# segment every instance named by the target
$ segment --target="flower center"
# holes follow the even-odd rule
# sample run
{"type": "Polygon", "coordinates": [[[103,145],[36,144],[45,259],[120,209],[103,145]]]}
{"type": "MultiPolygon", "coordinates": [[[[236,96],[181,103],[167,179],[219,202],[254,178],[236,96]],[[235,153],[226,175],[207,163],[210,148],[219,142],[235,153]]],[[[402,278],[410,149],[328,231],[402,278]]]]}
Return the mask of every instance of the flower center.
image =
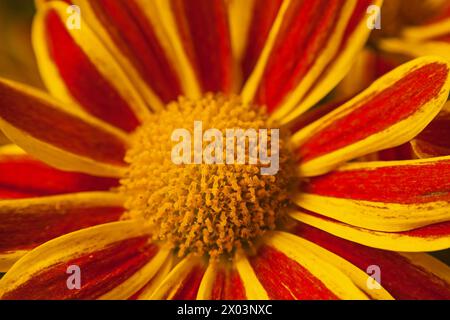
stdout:
{"type": "Polygon", "coordinates": [[[155,240],[169,241],[181,257],[189,253],[201,255],[208,254],[213,258],[226,254],[231,254],[239,247],[251,248],[259,237],[282,222],[289,204],[288,194],[293,182],[293,166],[287,134],[282,131],[275,137],[276,127],[269,120],[265,109],[243,104],[239,98],[211,94],[195,101],[184,98],[168,105],[166,110],[150,116],[135,133],[132,146],[126,156],[129,167],[126,177],[121,180],[121,191],[126,197],[127,218],[144,218],[151,226],[155,240]],[[230,132],[245,133],[244,138],[231,137],[230,132]],[[275,166],[266,159],[274,160],[278,170],[264,170],[275,166]],[[214,139],[205,139],[212,136],[206,133],[215,133],[214,139]],[[201,124],[201,132],[196,128],[196,124],[201,124]],[[181,131],[185,136],[173,134],[181,131]],[[191,150],[192,154],[181,154],[191,150]],[[240,151],[245,156],[239,158],[240,151]],[[223,132],[223,138],[217,135],[223,132]]]}

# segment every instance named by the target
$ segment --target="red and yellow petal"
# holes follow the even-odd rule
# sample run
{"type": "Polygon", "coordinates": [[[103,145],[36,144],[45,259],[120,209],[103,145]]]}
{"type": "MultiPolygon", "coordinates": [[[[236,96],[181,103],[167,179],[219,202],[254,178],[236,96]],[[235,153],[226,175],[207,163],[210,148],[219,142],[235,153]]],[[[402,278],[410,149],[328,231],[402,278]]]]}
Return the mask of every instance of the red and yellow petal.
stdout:
{"type": "Polygon", "coordinates": [[[149,234],[140,221],[125,221],[106,224],[75,232],[48,242],[35,249],[18,261],[0,281],[0,298],[5,299],[104,299],[127,298],[142,288],[156,273],[165,260],[168,254],[167,250],[149,242],[149,234]],[[68,289],[68,279],[70,275],[67,271],[69,266],[79,266],[81,281],[81,288],[76,290],[68,289]]]}
{"type": "Polygon", "coordinates": [[[268,236],[263,245],[260,247],[255,255],[248,258],[256,276],[270,299],[282,300],[293,299],[304,299],[308,300],[317,299],[335,300],[336,299],[367,299],[367,296],[343,273],[338,269],[310,251],[293,243],[287,234],[280,232],[275,232],[268,236]]]}
{"type": "Polygon", "coordinates": [[[425,128],[440,111],[448,97],[450,86],[450,65],[447,61],[437,57],[423,57],[404,64],[376,81],[368,89],[329,114],[296,133],[292,138],[294,143],[298,147],[300,158],[300,175],[305,176],[313,176],[323,174],[349,160],[377,151],[398,146],[412,139],[425,128]]]}
{"type": "Polygon", "coordinates": [[[427,158],[445,156],[450,155],[450,101],[444,107],[440,114],[411,142],[412,148],[415,154],[420,158],[427,158]]]}
{"type": "Polygon", "coordinates": [[[267,105],[270,111],[275,111],[272,116],[283,123],[292,120],[317,102],[333,88],[342,78],[350,67],[353,57],[363,46],[370,32],[366,25],[365,13],[368,6],[381,3],[381,1],[286,1],[275,1],[269,9],[265,4],[256,4],[254,8],[253,20],[249,32],[249,38],[256,41],[248,41],[247,49],[244,60],[244,70],[248,73],[253,70],[245,86],[242,95],[246,101],[253,100],[261,105],[267,105]],[[293,118],[283,119],[295,109],[297,113],[293,118]],[[298,107],[299,101],[303,101],[302,106],[298,107]]]}
{"type": "MultiPolygon", "coordinates": [[[[254,1],[254,4],[249,8],[246,9],[250,11],[250,20],[248,28],[241,30],[241,36],[245,35],[246,39],[244,42],[242,56],[242,62],[243,78],[248,79],[254,69],[263,50],[268,37],[283,2],[283,0],[275,0],[266,2],[258,1],[254,1]]],[[[243,3],[252,1],[234,1],[234,2],[243,3]]]]}
{"type": "Polygon", "coordinates": [[[184,94],[190,96],[191,92],[197,90],[192,81],[191,68],[179,47],[170,41],[170,36],[162,21],[163,17],[157,11],[156,1],[151,2],[138,0],[124,1],[118,1],[102,0],[98,1],[86,0],[77,0],[73,2],[79,5],[87,22],[97,33],[116,59],[127,72],[133,83],[154,109],[159,109],[169,102],[177,99],[179,95],[184,94]]]}
{"type": "Polygon", "coordinates": [[[304,223],[320,229],[339,237],[345,239],[371,247],[387,250],[405,252],[427,252],[443,250],[450,248],[450,222],[444,222],[426,226],[408,231],[398,232],[384,232],[371,230],[353,226],[330,218],[302,210],[299,210],[291,213],[291,217],[304,223]]]}
{"type": "Polygon", "coordinates": [[[168,275],[173,268],[176,258],[173,254],[169,254],[169,255],[164,263],[160,268],[152,279],[140,290],[131,297],[130,296],[129,300],[148,300],[168,275]]]}
{"type": "Polygon", "coordinates": [[[182,259],[170,272],[153,292],[149,294],[148,298],[154,300],[192,300],[196,299],[203,276],[206,270],[206,263],[201,259],[193,256],[189,256],[182,259]]]}
{"type": "Polygon", "coordinates": [[[71,232],[92,226],[119,220],[124,211],[122,198],[115,193],[99,192],[87,192],[28,199],[4,200],[0,202],[0,236],[2,240],[0,246],[0,256],[10,256],[13,252],[29,250],[49,240],[71,232]]]}
{"type": "Polygon", "coordinates": [[[399,61],[390,56],[381,54],[373,49],[369,48],[365,48],[353,59],[355,60],[350,70],[338,85],[335,90],[337,97],[341,99],[349,99],[360,93],[369,87],[376,80],[399,65],[399,61]]]}
{"type": "MultiPolygon", "coordinates": [[[[364,276],[356,267],[346,266],[347,275],[337,269],[345,263],[336,266],[315,254],[315,251],[302,245],[299,238],[282,232],[274,232],[269,234],[255,254],[248,256],[242,252],[238,252],[232,263],[219,262],[215,261],[210,263],[204,274],[197,296],[198,299],[235,299],[264,300],[271,299],[275,300],[306,299],[367,299],[366,295],[357,286],[353,281],[362,284],[364,276]]],[[[382,290],[376,294],[372,295],[376,298],[390,298],[389,294],[382,290]]]]}
{"type": "Polygon", "coordinates": [[[0,148],[0,199],[8,199],[23,198],[45,196],[79,192],[109,190],[112,188],[117,187],[119,183],[118,179],[98,177],[80,173],[61,171],[49,166],[27,154],[21,149],[14,145],[7,145],[0,148]]]}
{"type": "Polygon", "coordinates": [[[52,1],[40,6],[33,24],[33,43],[38,63],[43,79],[52,95],[64,102],[77,104],[93,115],[125,131],[133,131],[149,112],[143,100],[129,80],[126,74],[90,27],[83,19],[82,13],[80,29],[66,27],[66,21],[71,18],[67,11],[68,5],[60,1],[52,1]]]}
{"type": "Polygon", "coordinates": [[[246,300],[246,293],[244,285],[240,275],[233,263],[221,263],[217,261],[210,261],[207,269],[204,275],[198,291],[197,298],[199,300],[246,300]]]}
{"type": "MultiPolygon", "coordinates": [[[[53,1],[57,1],[55,0],[34,0],[36,8],[41,8],[39,7],[47,3],[53,1]]],[[[73,3],[73,1],[71,0],[57,0],[72,5],[73,3]]]]}
{"type": "Polygon", "coordinates": [[[59,103],[46,94],[25,86],[5,80],[0,80],[0,127],[6,136],[28,153],[40,160],[62,170],[75,171],[101,176],[117,177],[121,176],[126,165],[124,158],[128,145],[128,138],[118,130],[88,115],[82,111],[73,109],[69,105],[59,103]]]}
{"type": "Polygon", "coordinates": [[[332,265],[337,268],[342,272],[363,292],[372,299],[379,300],[392,300],[393,298],[385,288],[380,283],[376,282],[376,279],[371,277],[367,273],[343,258],[324,248],[312,242],[291,233],[279,233],[275,236],[280,237],[289,242],[287,245],[297,248],[302,248],[312,254],[332,265]]]}
{"type": "Polygon", "coordinates": [[[280,119],[281,124],[290,123],[307,110],[312,107],[328,94],[349,72],[357,55],[362,49],[370,35],[371,30],[367,27],[368,11],[369,7],[374,6],[381,7],[383,0],[358,0],[346,27],[343,36],[340,40],[338,49],[327,65],[305,94],[299,88],[299,92],[302,94],[301,99],[294,95],[283,103],[279,111],[273,115],[280,119]]]}
{"type": "Polygon", "coordinates": [[[336,171],[323,176],[311,178],[302,188],[301,193],[295,197],[295,202],[300,206],[306,209],[351,225],[367,229],[392,232],[406,231],[450,220],[450,213],[448,209],[450,198],[450,157],[392,162],[374,162],[350,164],[336,171]]]}
{"type": "Polygon", "coordinates": [[[228,13],[228,6],[226,0],[209,1],[211,0],[169,0],[169,7],[165,8],[170,12],[177,31],[178,39],[181,43],[191,65],[192,65],[203,92],[221,92],[228,93],[232,92],[235,80],[229,18],[228,13]]]}
{"type": "Polygon", "coordinates": [[[268,35],[263,49],[243,93],[245,99],[252,98],[258,105],[266,105],[271,112],[282,104],[281,109],[290,109],[291,101],[297,103],[311,86],[337,51],[347,24],[356,5],[356,1],[291,1],[287,0],[282,3],[268,35]]]}
{"type": "Polygon", "coordinates": [[[435,300],[446,299],[450,299],[450,271],[448,266],[425,254],[419,253],[411,254],[399,253],[372,248],[357,244],[334,236],[328,233],[306,225],[300,225],[294,233],[342,257],[365,272],[371,267],[378,267],[380,271],[380,281],[382,286],[396,299],[416,299],[420,300],[431,299],[435,300]]]}

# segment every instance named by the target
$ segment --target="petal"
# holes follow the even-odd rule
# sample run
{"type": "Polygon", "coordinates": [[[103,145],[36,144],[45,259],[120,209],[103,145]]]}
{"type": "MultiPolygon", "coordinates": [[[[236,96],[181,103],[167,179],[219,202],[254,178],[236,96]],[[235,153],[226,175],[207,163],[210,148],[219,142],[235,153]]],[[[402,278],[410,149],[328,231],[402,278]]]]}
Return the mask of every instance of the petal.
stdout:
{"type": "Polygon", "coordinates": [[[323,248],[316,244],[293,234],[283,233],[278,235],[278,237],[282,237],[289,242],[289,245],[301,248],[316,256],[337,268],[342,272],[363,292],[372,299],[381,300],[392,300],[393,298],[380,283],[375,287],[367,285],[370,279],[372,285],[372,279],[376,281],[375,279],[369,277],[367,273],[343,258],[324,248],[323,248]]]}
{"type": "Polygon", "coordinates": [[[344,98],[351,98],[360,93],[370,86],[376,80],[388,72],[393,70],[399,64],[392,56],[383,55],[371,48],[365,48],[355,57],[355,61],[350,70],[336,88],[336,96],[344,98]]]}
{"type": "Polygon", "coordinates": [[[182,259],[172,270],[155,290],[149,298],[153,300],[192,300],[196,298],[200,284],[206,268],[202,260],[191,256],[182,259]]]}
{"type": "Polygon", "coordinates": [[[89,116],[83,112],[71,109],[70,106],[60,104],[47,95],[28,87],[5,80],[0,80],[0,127],[9,138],[31,155],[49,164],[62,170],[75,171],[101,176],[120,177],[125,166],[124,158],[127,147],[127,137],[104,123],[89,116]]]}
{"type": "Polygon", "coordinates": [[[345,239],[371,247],[387,250],[406,252],[427,252],[443,250],[450,248],[450,222],[444,222],[427,226],[409,231],[399,232],[382,232],[356,227],[322,216],[302,210],[291,213],[291,217],[297,220],[325,231],[341,238],[345,239]]]}
{"type": "Polygon", "coordinates": [[[377,152],[363,157],[363,159],[367,156],[368,160],[362,160],[364,161],[386,161],[407,160],[416,159],[410,143],[406,143],[399,146],[392,148],[381,150],[377,152]]]}
{"type": "Polygon", "coordinates": [[[12,145],[8,145],[0,148],[0,199],[33,197],[54,195],[87,191],[92,191],[109,190],[114,187],[117,187],[119,183],[117,179],[97,177],[80,173],[60,171],[49,166],[35,159],[16,146],[12,145]]]}
{"type": "Polygon", "coordinates": [[[391,162],[379,162],[357,163],[351,164],[329,174],[311,179],[303,187],[302,193],[297,196],[294,201],[303,208],[352,225],[373,230],[394,232],[395,231],[405,231],[433,224],[450,220],[449,204],[450,198],[450,157],[432,159],[391,162]]]}
{"type": "Polygon", "coordinates": [[[246,300],[246,295],[245,288],[242,280],[234,264],[228,264],[215,261],[210,261],[199,288],[197,296],[197,300],[246,300]]]}
{"type": "Polygon", "coordinates": [[[189,60],[194,69],[202,88],[203,92],[219,92],[230,93],[233,89],[233,82],[234,80],[231,38],[228,14],[228,7],[225,0],[218,0],[214,1],[206,0],[170,0],[170,7],[169,9],[172,13],[181,42],[189,60]]]}
{"type": "Polygon", "coordinates": [[[38,63],[43,79],[52,95],[64,102],[71,103],[77,103],[85,110],[95,116],[117,127],[127,131],[134,130],[149,112],[143,100],[128,79],[125,73],[87,24],[81,19],[80,29],[66,27],[72,17],[67,11],[68,5],[60,1],[52,1],[39,7],[33,25],[33,43],[38,63]]]}
{"type": "Polygon", "coordinates": [[[318,90],[322,96],[316,97],[317,101],[331,90],[345,74],[342,69],[349,65],[353,55],[362,47],[370,32],[366,26],[364,16],[366,7],[374,1],[338,1],[284,1],[280,4],[275,2],[274,7],[266,13],[255,15],[254,37],[264,45],[249,45],[247,65],[255,67],[244,89],[243,94],[244,99],[248,101],[253,100],[260,105],[267,105],[269,110],[274,111],[273,117],[280,120],[296,107],[299,102],[305,99],[309,92],[322,75],[324,76],[323,85],[318,90]],[[258,25],[261,25],[262,33],[258,35],[258,25]],[[338,53],[342,53],[342,58],[338,58],[338,53]],[[255,56],[259,59],[255,63],[255,56]],[[346,41],[351,37],[352,41],[346,41]],[[349,44],[354,45],[351,49],[349,44]]]}
{"type": "Polygon", "coordinates": [[[270,31],[263,49],[253,72],[244,90],[244,99],[252,98],[258,105],[266,105],[270,111],[282,103],[289,93],[299,99],[314,81],[335,53],[343,36],[345,27],[349,20],[357,1],[322,1],[283,1],[270,31]],[[295,90],[300,88],[302,92],[295,90]]]}
{"type": "MultiPolygon", "coordinates": [[[[244,79],[248,79],[254,69],[267,41],[269,34],[281,7],[283,0],[263,1],[256,1],[251,9],[251,18],[249,27],[247,33],[248,40],[245,45],[242,63],[243,75],[244,79]]],[[[250,1],[235,1],[241,3],[250,1]]]]}
{"type": "Polygon", "coordinates": [[[270,234],[264,244],[258,250],[255,256],[249,258],[250,263],[257,277],[265,289],[270,299],[278,300],[297,299],[301,300],[305,299],[309,300],[360,299],[367,299],[366,295],[360,291],[352,281],[343,273],[335,267],[305,248],[295,245],[287,234],[280,232],[275,232],[270,234]]]}
{"type": "Polygon", "coordinates": [[[426,158],[444,156],[450,155],[450,102],[448,102],[442,111],[411,143],[414,153],[420,158],[426,158]]]}
{"type": "MultiPolygon", "coordinates": [[[[122,221],[103,225],[75,232],[48,242],[32,251],[17,262],[14,266],[0,281],[0,298],[5,299],[89,299],[123,297],[115,289],[127,283],[137,291],[152,277],[163,262],[167,252],[156,245],[149,243],[149,237],[148,230],[144,229],[141,221],[122,221]],[[69,266],[79,266],[81,281],[81,288],[73,290],[68,288],[69,280],[71,273],[67,271],[69,266]],[[138,286],[135,282],[137,277],[141,280],[138,286]]],[[[127,287],[127,294],[131,295],[127,287]]]]}
{"type": "Polygon", "coordinates": [[[421,300],[428,299],[438,300],[443,299],[450,299],[450,271],[448,267],[430,256],[423,254],[406,254],[387,251],[366,247],[349,241],[338,238],[315,228],[304,225],[300,225],[296,230],[296,234],[340,256],[356,266],[365,272],[370,270],[369,267],[378,267],[381,272],[381,284],[395,299],[417,299],[421,300]]]}
{"type": "Polygon", "coordinates": [[[377,81],[365,91],[331,113],[296,133],[293,137],[294,144],[298,146],[301,159],[300,171],[303,176],[312,176],[326,173],[344,162],[376,151],[397,146],[410,140],[423,130],[439,112],[447,99],[450,88],[449,63],[439,57],[423,57],[407,63],[384,76],[377,81]]]}
{"type": "Polygon", "coordinates": [[[292,124],[290,128],[292,132],[296,132],[325,116],[340,106],[348,101],[348,99],[332,101],[317,105],[314,109],[308,111],[303,114],[292,124]]]}
{"type": "Polygon", "coordinates": [[[14,264],[15,263],[26,254],[30,251],[26,250],[15,250],[8,252],[4,253],[0,253],[0,272],[3,273],[7,272],[14,264]]]}
{"type": "Polygon", "coordinates": [[[121,217],[124,211],[123,206],[123,199],[115,193],[99,192],[91,192],[36,198],[32,199],[6,200],[0,201],[0,239],[1,237],[0,253],[33,248],[49,240],[68,233],[95,225],[115,221],[121,217]]]}
{"type": "MultiPolygon", "coordinates": [[[[243,61],[245,57],[247,46],[256,42],[259,38],[250,36],[250,28],[255,29],[255,21],[263,22],[259,19],[255,19],[253,15],[265,13],[272,16],[274,20],[276,14],[273,8],[276,3],[281,3],[281,0],[277,0],[266,2],[265,10],[261,10],[260,2],[253,0],[229,0],[228,4],[230,31],[234,59],[239,62],[240,65],[244,66],[243,61]]],[[[271,21],[266,24],[265,32],[267,34],[273,21],[271,21]]],[[[247,69],[242,76],[247,77],[249,73],[247,69]]],[[[258,25],[261,29],[264,25],[258,25]]]]}
{"type": "Polygon", "coordinates": [[[129,298],[131,300],[148,300],[155,291],[161,284],[173,268],[174,264],[175,257],[173,254],[168,256],[168,257],[164,263],[157,272],[155,276],[140,290],[136,294],[129,298]]]}
{"type": "Polygon", "coordinates": [[[180,65],[182,59],[173,44],[168,41],[168,34],[160,22],[161,16],[156,11],[156,6],[154,2],[135,0],[128,1],[104,0],[97,1],[87,0],[79,0],[75,2],[79,5],[87,22],[101,38],[113,55],[130,77],[134,84],[154,109],[159,109],[191,88],[188,84],[183,82],[186,75],[180,65]]]}

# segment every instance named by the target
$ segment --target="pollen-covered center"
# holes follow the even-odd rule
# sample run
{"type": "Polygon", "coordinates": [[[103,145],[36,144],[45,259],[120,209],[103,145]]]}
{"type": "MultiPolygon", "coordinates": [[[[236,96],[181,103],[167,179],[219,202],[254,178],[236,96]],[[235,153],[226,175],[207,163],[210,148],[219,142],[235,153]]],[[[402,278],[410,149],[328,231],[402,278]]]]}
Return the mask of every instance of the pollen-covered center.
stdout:
{"type": "Polygon", "coordinates": [[[121,191],[126,197],[127,216],[131,218],[143,218],[152,228],[155,240],[169,241],[180,256],[190,253],[208,254],[212,257],[233,253],[236,248],[253,246],[255,240],[269,230],[273,229],[283,220],[289,204],[288,196],[295,170],[289,152],[286,135],[282,130],[275,134],[277,127],[269,121],[265,109],[242,103],[238,97],[227,98],[221,95],[208,95],[196,101],[183,98],[169,105],[167,109],[150,116],[135,134],[132,147],[125,158],[129,165],[127,175],[122,181],[121,191]],[[232,137],[232,133],[245,133],[244,138],[232,137]]]}

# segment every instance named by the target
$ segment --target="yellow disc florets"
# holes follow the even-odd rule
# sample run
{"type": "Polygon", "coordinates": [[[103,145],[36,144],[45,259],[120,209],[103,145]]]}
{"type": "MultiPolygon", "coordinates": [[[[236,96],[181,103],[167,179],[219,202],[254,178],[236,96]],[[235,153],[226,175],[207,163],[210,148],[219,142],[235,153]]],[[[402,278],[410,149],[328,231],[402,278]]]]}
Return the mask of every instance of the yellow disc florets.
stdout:
{"type": "MultiPolygon", "coordinates": [[[[288,194],[294,172],[285,135],[281,130],[277,157],[279,169],[273,174],[262,174],[262,168],[267,168],[268,164],[258,160],[252,165],[250,159],[261,151],[266,151],[268,155],[275,155],[272,149],[262,150],[263,144],[252,145],[249,140],[245,140],[245,164],[237,163],[231,164],[226,161],[230,142],[222,149],[223,163],[204,163],[202,156],[195,158],[195,145],[199,138],[194,125],[201,123],[203,132],[212,129],[223,132],[224,138],[220,142],[226,142],[226,129],[252,129],[259,133],[259,129],[269,129],[267,143],[268,149],[273,138],[271,128],[276,128],[269,120],[264,109],[245,104],[237,97],[228,98],[221,95],[209,95],[199,100],[191,100],[183,98],[169,105],[166,110],[150,116],[135,134],[132,146],[125,159],[130,165],[126,176],[122,181],[121,191],[126,197],[127,216],[131,218],[145,218],[152,228],[155,239],[170,242],[181,257],[187,253],[208,254],[213,257],[231,253],[238,247],[249,246],[266,231],[274,229],[286,212],[289,203],[288,194]],[[184,155],[184,159],[192,160],[192,163],[180,163],[179,158],[174,160],[174,148],[181,140],[174,141],[174,132],[181,130],[192,137],[183,142],[190,144],[186,150],[192,150],[192,155],[184,155]]],[[[209,143],[219,139],[200,142],[201,152],[205,152],[209,143]]],[[[236,138],[231,146],[236,148],[235,153],[237,159],[239,145],[236,138]]],[[[217,149],[213,149],[212,156],[218,156],[217,149]]]]}

